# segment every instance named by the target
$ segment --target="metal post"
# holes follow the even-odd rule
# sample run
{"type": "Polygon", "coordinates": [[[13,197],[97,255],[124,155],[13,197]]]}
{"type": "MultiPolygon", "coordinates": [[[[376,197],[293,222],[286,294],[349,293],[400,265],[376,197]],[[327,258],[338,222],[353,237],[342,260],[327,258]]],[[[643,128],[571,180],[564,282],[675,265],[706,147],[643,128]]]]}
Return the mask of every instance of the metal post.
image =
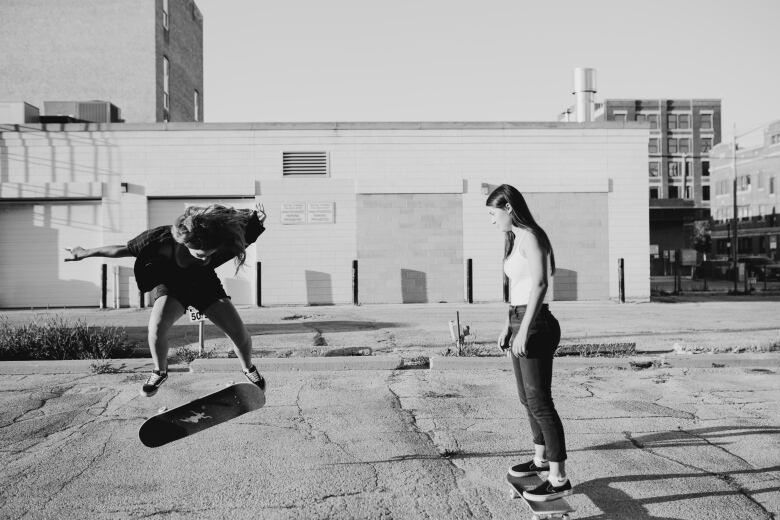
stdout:
{"type": "Polygon", "coordinates": [[[257,307],[262,307],[262,273],[261,262],[257,260],[256,265],[256,303],[257,307]]]}
{"type": "Polygon", "coordinates": [[[204,346],[204,321],[199,321],[199,356],[203,358],[204,346]]]}
{"type": "Polygon", "coordinates": [[[737,263],[738,261],[738,218],[737,195],[737,153],[736,130],[736,125],[734,125],[733,150],[733,154],[732,161],[734,177],[733,180],[733,235],[732,246],[734,273],[734,293],[738,293],[738,280],[739,276],[737,263]]]}
{"type": "Polygon", "coordinates": [[[352,287],[353,301],[353,305],[359,305],[359,287],[358,260],[352,260],[352,287]]]}
{"type": "Polygon", "coordinates": [[[467,303],[472,304],[473,302],[473,277],[472,279],[473,271],[473,263],[471,258],[468,258],[466,266],[466,297],[467,303]]]}
{"type": "Polygon", "coordinates": [[[621,303],[625,303],[625,291],[624,268],[624,259],[620,257],[618,261],[619,289],[619,298],[621,303]]]}
{"type": "Polygon", "coordinates": [[[107,264],[103,263],[101,266],[101,292],[100,309],[106,309],[107,307],[107,264]]]}
{"type": "Polygon", "coordinates": [[[675,293],[678,294],[682,293],[681,262],[681,250],[677,249],[679,250],[675,250],[675,287],[676,285],[675,293]]]}

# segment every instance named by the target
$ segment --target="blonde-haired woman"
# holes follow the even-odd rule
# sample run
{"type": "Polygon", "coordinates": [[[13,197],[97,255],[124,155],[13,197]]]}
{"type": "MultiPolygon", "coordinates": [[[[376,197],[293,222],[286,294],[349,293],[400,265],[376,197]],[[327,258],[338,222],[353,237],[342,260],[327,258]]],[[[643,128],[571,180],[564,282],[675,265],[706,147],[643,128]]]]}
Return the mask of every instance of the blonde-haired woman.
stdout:
{"type": "Polygon", "coordinates": [[[105,246],[91,249],[76,247],[68,249],[69,257],[64,261],[77,261],[92,257],[136,257],[134,271],[139,290],[151,293],[153,302],[148,327],[148,340],[155,369],[140,390],[143,395],[152,396],[167,379],[168,330],[184,313],[189,305],[202,312],[233,341],[236,354],[247,379],[264,390],[265,380],[252,363],[250,335],[216,274],[215,269],[231,259],[235,259],[237,272],[246,260],[246,246],[255,242],[264,229],[266,216],[262,205],[258,204],[255,210],[242,210],[215,204],[207,207],[190,207],[169,226],[161,226],[145,231],[124,245],[105,246]]]}

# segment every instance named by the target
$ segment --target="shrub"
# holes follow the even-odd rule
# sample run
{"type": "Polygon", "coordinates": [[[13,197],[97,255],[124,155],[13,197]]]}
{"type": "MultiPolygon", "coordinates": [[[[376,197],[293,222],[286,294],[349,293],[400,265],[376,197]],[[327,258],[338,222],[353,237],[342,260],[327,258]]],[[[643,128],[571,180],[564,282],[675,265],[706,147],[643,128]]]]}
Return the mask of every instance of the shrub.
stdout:
{"type": "Polygon", "coordinates": [[[0,360],[54,360],[77,359],[104,359],[130,356],[135,345],[129,342],[125,330],[115,327],[89,327],[84,319],[78,319],[72,322],[59,315],[47,315],[37,316],[29,323],[11,324],[6,316],[0,316],[0,360]]]}

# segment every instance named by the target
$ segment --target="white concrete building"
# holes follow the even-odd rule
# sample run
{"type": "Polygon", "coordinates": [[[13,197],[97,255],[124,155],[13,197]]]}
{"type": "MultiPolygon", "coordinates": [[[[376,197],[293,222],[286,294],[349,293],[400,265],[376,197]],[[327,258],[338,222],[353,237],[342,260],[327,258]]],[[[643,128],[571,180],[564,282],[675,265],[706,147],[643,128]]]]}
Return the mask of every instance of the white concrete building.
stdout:
{"type": "Polygon", "coordinates": [[[132,259],[94,259],[64,263],[64,247],[123,243],[146,228],[169,223],[189,204],[205,205],[217,201],[247,208],[262,200],[269,214],[266,232],[251,249],[246,267],[236,277],[230,265],[219,270],[227,291],[237,304],[256,305],[259,295],[263,305],[352,303],[352,260],[358,260],[360,303],[464,301],[466,260],[472,259],[474,301],[499,301],[502,297],[502,236],[491,224],[484,204],[488,191],[504,182],[519,188],[554,245],[558,269],[553,288],[555,300],[618,298],[618,258],[624,258],[626,298],[649,299],[649,240],[646,159],[649,128],[641,123],[482,123],[220,123],[92,124],[0,126],[0,307],[97,306],[101,298],[101,262],[120,267],[116,284],[109,268],[109,304],[138,305],[138,295],[132,279],[132,259]]]}

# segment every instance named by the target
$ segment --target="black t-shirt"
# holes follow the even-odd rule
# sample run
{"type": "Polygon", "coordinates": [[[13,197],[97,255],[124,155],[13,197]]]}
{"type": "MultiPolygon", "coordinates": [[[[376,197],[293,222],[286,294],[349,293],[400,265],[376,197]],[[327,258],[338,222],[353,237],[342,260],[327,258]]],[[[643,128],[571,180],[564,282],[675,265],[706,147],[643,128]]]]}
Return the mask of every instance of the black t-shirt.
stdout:
{"type": "MultiPolygon", "coordinates": [[[[208,264],[197,264],[187,267],[181,267],[176,263],[175,254],[177,243],[173,237],[171,226],[162,226],[146,230],[127,242],[128,251],[136,258],[134,269],[137,285],[141,291],[149,291],[160,283],[173,284],[184,282],[195,283],[216,277],[214,270],[234,257],[228,252],[217,251],[211,258],[208,264]],[[166,249],[170,251],[170,255],[162,254],[166,249]]],[[[255,211],[250,218],[245,229],[245,241],[247,245],[255,242],[265,228],[260,224],[255,211]]]]}

